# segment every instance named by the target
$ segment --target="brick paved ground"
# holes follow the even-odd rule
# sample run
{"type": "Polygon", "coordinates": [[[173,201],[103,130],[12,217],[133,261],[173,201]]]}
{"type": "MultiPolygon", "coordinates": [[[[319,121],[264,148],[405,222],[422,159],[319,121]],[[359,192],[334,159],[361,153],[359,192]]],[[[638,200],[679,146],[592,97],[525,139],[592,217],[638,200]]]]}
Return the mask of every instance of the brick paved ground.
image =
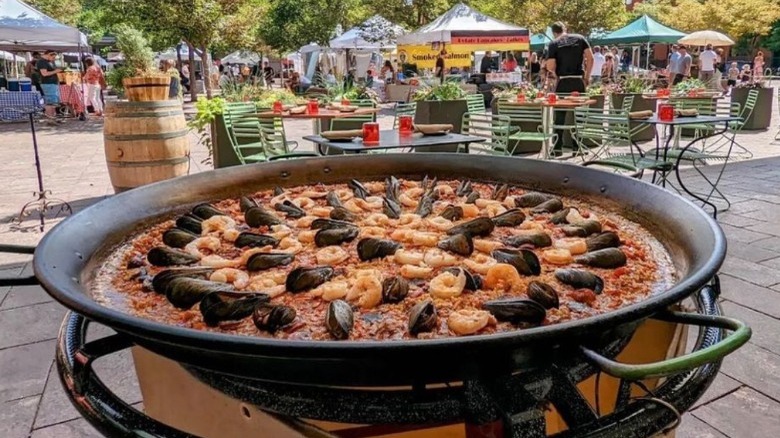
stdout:
{"type": "MultiPolygon", "coordinates": [[[[777,126],[766,132],[745,134],[740,139],[759,159],[729,165],[722,183],[725,193],[734,203],[730,211],[718,217],[729,241],[729,256],[722,269],[723,307],[726,313],[749,322],[754,327],[754,336],[750,343],[727,359],[716,382],[692,412],[686,415],[678,433],[679,437],[718,437],[747,438],[780,436],[780,270],[780,225],[776,219],[780,214],[780,158],[774,158],[779,143],[771,142],[777,126]]],[[[0,288],[0,438],[89,437],[98,435],[76,412],[63,393],[52,361],[56,334],[65,311],[38,287],[0,288]]],[[[104,163],[100,122],[73,122],[57,127],[41,127],[39,137],[46,187],[78,210],[112,193],[104,163]]],[[[23,124],[1,124],[0,132],[0,243],[35,244],[42,235],[34,228],[36,218],[27,218],[19,225],[11,222],[20,207],[30,199],[36,185],[28,127],[23,124]]],[[[141,400],[128,354],[119,354],[96,363],[98,371],[127,402],[138,404],[141,400]]],[[[28,258],[0,254],[0,276],[26,275],[31,272],[28,258]]],[[[297,139],[309,133],[310,123],[301,121],[288,124],[288,136],[297,139]]],[[[209,166],[200,164],[206,151],[197,145],[193,149],[192,172],[207,170],[209,166]]],[[[385,115],[380,121],[385,127],[393,121],[385,115]]],[[[110,330],[99,330],[94,336],[105,336],[110,330]]]]}

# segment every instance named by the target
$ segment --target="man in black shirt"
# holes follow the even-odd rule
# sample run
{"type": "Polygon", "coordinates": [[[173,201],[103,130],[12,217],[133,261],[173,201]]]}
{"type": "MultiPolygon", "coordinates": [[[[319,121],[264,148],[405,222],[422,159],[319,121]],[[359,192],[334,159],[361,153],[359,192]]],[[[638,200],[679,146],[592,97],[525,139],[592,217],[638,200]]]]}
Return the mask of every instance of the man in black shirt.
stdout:
{"type": "Polygon", "coordinates": [[[492,52],[487,51],[483,57],[480,63],[480,73],[483,74],[491,73],[494,70],[496,70],[493,61],[492,52]]]}
{"type": "Polygon", "coordinates": [[[445,65],[444,58],[447,52],[443,49],[439,54],[439,55],[436,61],[435,68],[435,76],[440,79],[440,81],[443,85],[445,77],[445,65]]]}
{"type": "Polygon", "coordinates": [[[263,64],[263,73],[266,85],[268,89],[271,89],[273,84],[275,73],[274,69],[271,67],[267,61],[266,60],[263,64]]]}
{"type": "Polygon", "coordinates": [[[41,85],[43,90],[44,96],[45,112],[48,117],[54,118],[56,115],[56,109],[60,103],[59,84],[58,73],[63,70],[57,68],[54,62],[56,58],[56,52],[50,50],[45,52],[42,58],[37,62],[36,66],[41,77],[41,85]]]}
{"type": "MultiPolygon", "coordinates": [[[[548,57],[546,63],[547,71],[552,73],[556,81],[555,93],[585,92],[590,79],[590,74],[593,63],[593,54],[587,40],[580,34],[567,34],[565,24],[556,21],[551,27],[554,38],[548,45],[548,57]]],[[[560,155],[563,141],[563,130],[556,130],[558,137],[553,154],[560,155]]],[[[555,115],[554,125],[559,126],[565,125],[566,112],[557,111],[555,115]]]]}

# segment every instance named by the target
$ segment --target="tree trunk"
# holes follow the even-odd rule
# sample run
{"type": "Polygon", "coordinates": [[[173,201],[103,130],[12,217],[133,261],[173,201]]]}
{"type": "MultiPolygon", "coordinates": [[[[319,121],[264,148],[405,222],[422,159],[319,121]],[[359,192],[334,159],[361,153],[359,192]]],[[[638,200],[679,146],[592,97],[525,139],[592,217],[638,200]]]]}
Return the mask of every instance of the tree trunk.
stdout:
{"type": "Polygon", "coordinates": [[[195,71],[195,47],[187,41],[188,49],[189,73],[190,86],[191,102],[197,102],[196,78],[195,71]]]}
{"type": "Polygon", "coordinates": [[[201,52],[202,72],[204,84],[205,89],[207,98],[210,99],[212,98],[212,87],[210,73],[210,66],[208,60],[208,54],[207,47],[203,44],[200,48],[201,52]]]}

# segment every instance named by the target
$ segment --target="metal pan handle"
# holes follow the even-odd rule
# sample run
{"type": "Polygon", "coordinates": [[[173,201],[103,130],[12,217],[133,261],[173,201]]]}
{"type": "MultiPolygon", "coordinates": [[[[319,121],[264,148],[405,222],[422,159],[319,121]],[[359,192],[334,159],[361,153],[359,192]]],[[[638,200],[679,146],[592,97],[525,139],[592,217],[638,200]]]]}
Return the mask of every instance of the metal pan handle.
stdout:
{"type": "MultiPolygon", "coordinates": [[[[585,357],[608,375],[631,381],[643,380],[649,378],[664,377],[695,369],[705,364],[715,362],[720,360],[743,345],[750,339],[752,332],[751,328],[741,321],[729,317],[670,311],[655,316],[652,318],[670,322],[708,327],[713,327],[733,331],[730,335],[715,345],[681,356],[649,364],[624,364],[604,357],[596,352],[585,347],[580,347],[585,357]]],[[[716,297],[716,290],[711,286],[705,286],[702,290],[702,294],[710,294],[716,297]]]]}

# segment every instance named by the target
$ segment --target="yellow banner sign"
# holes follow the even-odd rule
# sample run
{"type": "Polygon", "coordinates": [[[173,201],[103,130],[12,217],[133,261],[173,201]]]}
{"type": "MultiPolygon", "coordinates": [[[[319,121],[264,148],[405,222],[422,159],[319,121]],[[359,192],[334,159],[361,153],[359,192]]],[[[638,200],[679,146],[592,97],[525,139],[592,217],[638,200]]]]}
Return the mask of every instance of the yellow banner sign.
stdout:
{"type": "MultiPolygon", "coordinates": [[[[398,58],[402,63],[415,64],[421,69],[431,69],[435,68],[435,63],[441,49],[432,49],[430,45],[405,45],[398,47],[398,58]]],[[[445,64],[446,68],[455,67],[470,67],[472,63],[471,52],[469,49],[463,50],[454,46],[446,46],[447,54],[445,57],[445,64]]]]}

